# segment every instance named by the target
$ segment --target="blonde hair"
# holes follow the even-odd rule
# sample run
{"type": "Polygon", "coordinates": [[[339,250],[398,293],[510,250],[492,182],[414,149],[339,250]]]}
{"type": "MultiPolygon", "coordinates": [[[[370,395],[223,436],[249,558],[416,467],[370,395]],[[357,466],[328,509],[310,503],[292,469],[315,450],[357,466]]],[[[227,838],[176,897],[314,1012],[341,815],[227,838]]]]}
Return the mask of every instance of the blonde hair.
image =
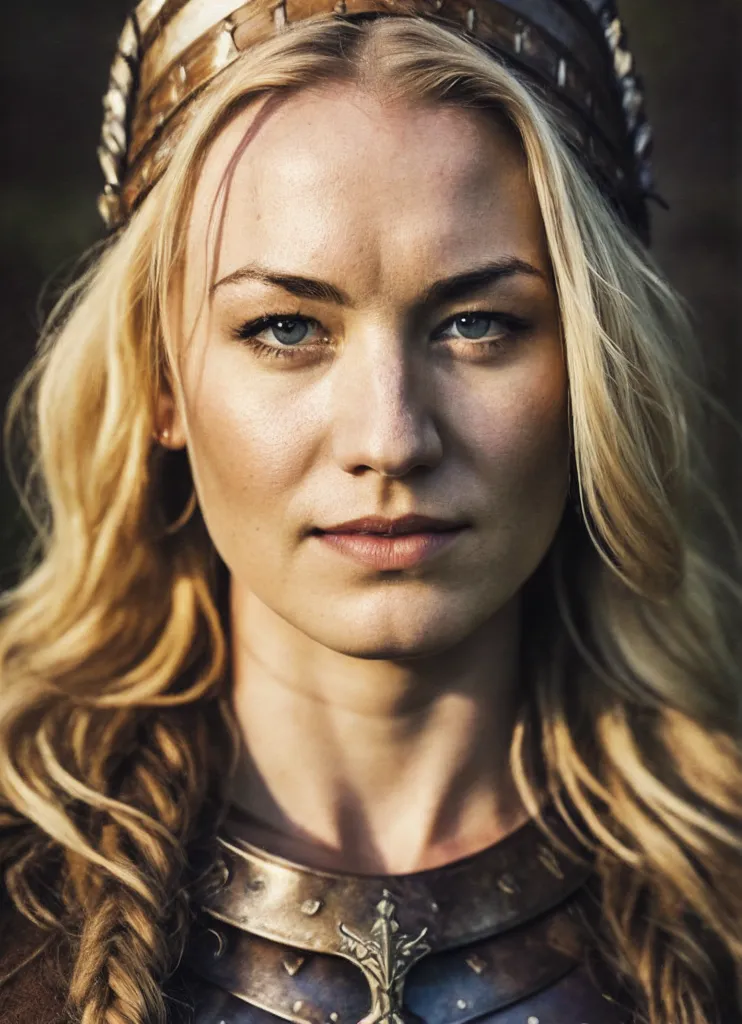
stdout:
{"type": "Polygon", "coordinates": [[[2,598],[0,648],[0,851],[8,891],[18,909],[46,929],[66,928],[77,950],[68,995],[83,1024],[161,1024],[167,1017],[162,985],[178,963],[187,939],[191,901],[204,881],[239,746],[227,695],[229,646],[220,594],[224,571],[198,512],[176,532],[167,531],[163,473],[188,491],[189,467],[153,445],[155,397],[164,378],[176,372],[166,357],[167,300],[182,265],[182,229],[208,147],[237,111],[259,95],[351,80],[388,98],[451,104],[503,114],[519,132],[542,213],[562,315],[579,513],[570,507],[548,558],[528,588],[536,608],[527,633],[530,687],[513,746],[514,775],[535,814],[542,784],[597,859],[607,944],[621,972],[633,983],[651,1024],[708,1024],[715,976],[707,935],[737,965],[742,949],[742,774],[738,739],[740,671],[733,644],[741,591],[708,550],[706,509],[713,506],[700,438],[701,406],[695,351],[681,303],[573,156],[553,115],[531,89],[476,44],[424,19],[400,17],[354,23],[313,19],[254,46],[202,93],[164,175],[121,233],[103,250],[50,317],[36,358],[9,408],[7,446],[17,427],[30,461],[22,494],[37,536],[22,582],[2,598]]]}

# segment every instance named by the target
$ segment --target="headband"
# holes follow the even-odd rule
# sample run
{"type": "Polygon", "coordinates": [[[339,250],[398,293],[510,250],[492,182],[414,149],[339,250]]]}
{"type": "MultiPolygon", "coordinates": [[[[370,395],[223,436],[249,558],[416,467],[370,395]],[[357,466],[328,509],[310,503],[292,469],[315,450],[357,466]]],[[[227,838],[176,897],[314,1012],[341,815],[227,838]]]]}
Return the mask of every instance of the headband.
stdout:
{"type": "Polygon", "coordinates": [[[570,142],[606,196],[645,242],[649,236],[647,201],[653,194],[651,163],[652,133],[645,114],[643,93],[613,0],[278,0],[253,0],[236,6],[236,0],[141,0],[125,24],[111,69],[109,88],[104,100],[104,122],[98,154],[106,182],[98,207],[109,231],[121,228],[165,170],[174,144],[191,111],[192,101],[203,87],[253,45],[302,20],[322,14],[347,20],[359,16],[418,16],[434,21],[478,42],[528,78],[568,120],[570,142]]]}

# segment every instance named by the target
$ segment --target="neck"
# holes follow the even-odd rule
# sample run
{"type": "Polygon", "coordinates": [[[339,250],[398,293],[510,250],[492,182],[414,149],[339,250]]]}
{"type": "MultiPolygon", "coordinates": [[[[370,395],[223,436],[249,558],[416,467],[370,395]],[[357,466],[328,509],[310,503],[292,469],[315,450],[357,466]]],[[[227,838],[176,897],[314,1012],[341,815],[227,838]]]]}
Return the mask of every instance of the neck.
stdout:
{"type": "Polygon", "coordinates": [[[396,874],[432,868],[479,851],[509,834],[527,818],[511,777],[508,757],[515,713],[519,635],[519,608],[515,600],[453,649],[422,658],[390,661],[355,658],[315,643],[233,582],[231,589],[233,704],[244,741],[242,761],[233,785],[232,799],[253,821],[251,840],[269,851],[315,867],[366,873],[396,874]]]}

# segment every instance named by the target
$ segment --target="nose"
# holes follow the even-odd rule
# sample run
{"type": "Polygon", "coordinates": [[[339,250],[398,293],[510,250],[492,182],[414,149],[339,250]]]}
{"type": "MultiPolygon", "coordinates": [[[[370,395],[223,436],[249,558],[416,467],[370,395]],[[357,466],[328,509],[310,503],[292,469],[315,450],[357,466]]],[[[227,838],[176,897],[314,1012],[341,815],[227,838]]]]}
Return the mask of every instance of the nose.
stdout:
{"type": "Polygon", "coordinates": [[[442,441],[437,422],[437,386],[430,360],[422,348],[400,330],[386,330],[376,327],[348,341],[336,367],[337,374],[333,377],[331,406],[334,457],[346,472],[356,474],[364,470],[371,470],[385,477],[403,477],[417,467],[435,467],[442,457],[442,441]]]}

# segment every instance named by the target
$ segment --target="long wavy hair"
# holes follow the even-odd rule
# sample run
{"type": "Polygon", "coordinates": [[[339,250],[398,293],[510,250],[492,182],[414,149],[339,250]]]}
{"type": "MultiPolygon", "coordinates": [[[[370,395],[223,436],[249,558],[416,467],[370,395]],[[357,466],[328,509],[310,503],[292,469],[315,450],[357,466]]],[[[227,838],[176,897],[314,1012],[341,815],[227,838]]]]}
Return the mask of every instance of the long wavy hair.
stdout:
{"type": "Polygon", "coordinates": [[[398,17],[352,23],[322,17],[293,27],[247,51],[200,95],[164,176],[118,235],[102,246],[56,307],[44,330],[35,359],[13,396],[6,423],[6,452],[35,537],[19,584],[3,595],[0,628],[0,858],[7,893],[19,911],[53,936],[64,933],[74,949],[68,1004],[82,1024],[163,1024],[168,1012],[163,986],[184,953],[194,896],[204,882],[237,759],[239,736],[229,702],[229,641],[224,603],[225,573],[199,512],[172,525],[192,483],[187,454],[167,452],[154,442],[156,394],[178,372],[167,357],[168,297],[182,275],[184,226],[204,157],[219,131],[252,100],[330,82],[355,82],[383,97],[477,108],[508,119],[522,141],[543,219],[561,311],[573,446],[573,497],[548,557],[527,589],[525,643],[526,697],[513,742],[513,771],[526,803],[537,815],[544,788],[595,858],[607,951],[635,991],[650,1024],[708,1024],[713,1018],[716,949],[733,966],[742,960],[742,768],[740,761],[739,585],[713,544],[712,514],[718,507],[704,451],[704,409],[699,360],[682,304],[573,155],[556,117],[531,88],[471,40],[418,17],[398,17]]]}

